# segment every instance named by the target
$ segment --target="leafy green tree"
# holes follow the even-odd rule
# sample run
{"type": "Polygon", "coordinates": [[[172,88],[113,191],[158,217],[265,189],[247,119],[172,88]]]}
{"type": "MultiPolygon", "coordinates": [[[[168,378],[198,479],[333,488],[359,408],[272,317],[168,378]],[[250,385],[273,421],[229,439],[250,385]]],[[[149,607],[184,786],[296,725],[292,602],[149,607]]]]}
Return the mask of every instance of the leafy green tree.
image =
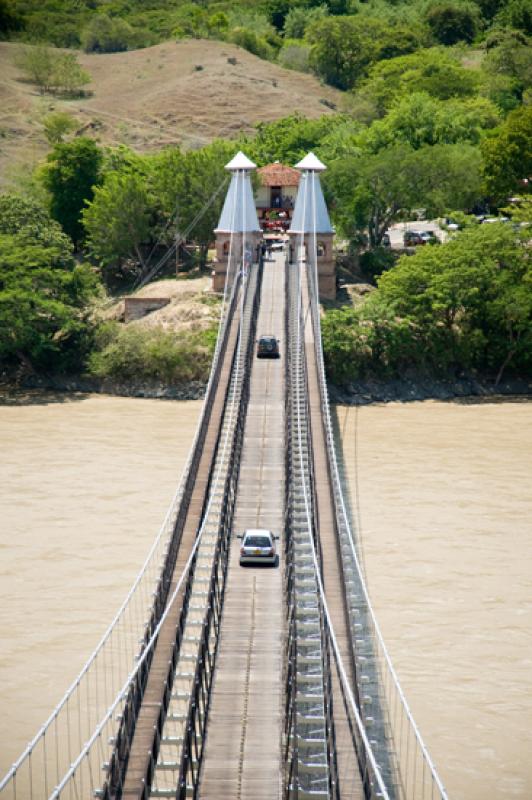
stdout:
{"type": "Polygon", "coordinates": [[[57,223],[51,220],[49,214],[44,206],[31,197],[27,197],[14,193],[4,193],[0,195],[0,234],[17,234],[23,229],[32,225],[40,229],[45,229],[51,227],[61,230],[57,223]]]}
{"type": "Polygon", "coordinates": [[[87,240],[90,250],[104,268],[104,275],[108,283],[115,273],[111,268],[127,258],[136,257],[143,268],[145,262],[140,247],[150,239],[150,225],[153,214],[153,199],[148,195],[146,177],[130,171],[115,171],[107,173],[102,185],[94,187],[94,196],[82,213],[84,226],[87,233],[87,240]]]}
{"type": "Polygon", "coordinates": [[[91,82],[91,78],[88,72],[78,64],[76,55],[72,53],[66,53],[57,58],[53,75],[53,88],[57,91],[61,91],[70,96],[80,96],[83,92],[83,87],[91,82]]]}
{"type": "Polygon", "coordinates": [[[132,27],[123,19],[116,17],[112,18],[106,14],[99,14],[94,16],[82,32],[81,38],[83,49],[87,52],[96,52],[105,53],[126,51],[135,46],[135,33],[132,27]]]}
{"type": "Polygon", "coordinates": [[[486,191],[489,197],[496,203],[503,201],[510,193],[522,191],[524,187],[529,192],[529,178],[532,173],[532,106],[523,106],[512,111],[501,126],[481,142],[481,149],[483,160],[483,173],[486,191]]]}
{"type": "Polygon", "coordinates": [[[102,154],[96,143],[91,139],[80,137],[69,143],[58,143],[47,157],[47,162],[42,172],[42,182],[50,194],[50,206],[52,215],[61,225],[64,231],[78,244],[82,239],[84,232],[81,220],[81,213],[86,203],[92,199],[95,185],[99,183],[102,154]]]}
{"type": "Polygon", "coordinates": [[[271,60],[275,57],[275,52],[265,38],[258,35],[252,30],[243,27],[233,28],[229,35],[230,41],[262,59],[271,60]]]}
{"type": "Polygon", "coordinates": [[[324,5],[320,5],[313,8],[309,8],[298,6],[291,8],[285,19],[284,26],[284,34],[286,38],[300,39],[304,38],[307,27],[312,23],[318,20],[325,18],[328,14],[328,8],[324,5]]]}
{"type": "Polygon", "coordinates": [[[23,18],[20,14],[12,0],[0,0],[0,39],[5,38],[9,32],[19,30],[23,28],[24,22],[23,18]]]}
{"type": "Polygon", "coordinates": [[[382,59],[391,58],[415,51],[419,47],[420,43],[417,33],[407,26],[398,25],[391,27],[380,19],[354,16],[336,17],[330,16],[314,23],[308,28],[307,37],[311,45],[310,63],[317,75],[328,83],[341,89],[350,89],[366,75],[370,65],[382,59]]]}
{"type": "Polygon", "coordinates": [[[259,164],[266,164],[275,160],[279,160],[290,165],[294,164],[306,155],[310,150],[314,150],[319,144],[331,131],[331,117],[325,115],[317,119],[310,120],[295,114],[279,119],[272,123],[258,123],[256,136],[244,145],[247,153],[249,152],[251,158],[259,164]]]}
{"type": "Polygon", "coordinates": [[[56,58],[51,48],[43,46],[36,46],[34,47],[26,47],[17,52],[15,59],[16,65],[25,72],[29,80],[36,84],[42,92],[46,92],[50,90],[54,83],[53,78],[56,65],[56,58]]]}
{"type": "Polygon", "coordinates": [[[416,149],[425,145],[442,144],[451,144],[461,142],[476,144],[480,141],[485,131],[495,128],[500,121],[500,113],[497,107],[487,99],[479,97],[462,99],[458,98],[443,101],[430,97],[427,93],[421,92],[398,98],[392,105],[390,111],[384,119],[375,121],[360,138],[360,145],[374,152],[402,142],[416,149]]]}
{"type": "Polygon", "coordinates": [[[378,283],[379,300],[388,304],[398,316],[411,318],[426,331],[428,346],[439,341],[433,355],[436,366],[476,366],[496,370],[498,383],[510,362],[518,369],[529,370],[532,365],[532,267],[524,246],[520,244],[511,228],[497,224],[467,229],[443,246],[435,248],[423,248],[415,256],[402,258],[393,270],[382,275],[378,283]],[[444,342],[448,346],[445,354],[441,346],[444,342]]]}
{"type": "Polygon", "coordinates": [[[495,22],[505,27],[521,30],[528,35],[532,35],[532,7],[529,0],[508,0],[501,4],[500,10],[495,19],[495,22]]]}
{"type": "Polygon", "coordinates": [[[332,205],[333,215],[343,233],[356,244],[367,237],[370,247],[378,247],[391,223],[406,217],[416,208],[423,208],[428,217],[442,215],[450,209],[468,209],[481,198],[480,157],[476,147],[440,145],[414,150],[404,145],[398,145],[371,156],[366,153],[333,162],[324,180],[332,205]]]}
{"type": "Polygon", "coordinates": [[[526,89],[532,87],[532,50],[530,41],[521,37],[517,38],[512,35],[498,36],[496,45],[489,48],[483,64],[483,71],[488,76],[504,77],[510,79],[519,98],[526,89]]]}
{"type": "MultiPolygon", "coordinates": [[[[502,209],[505,213],[510,215],[514,223],[524,223],[526,228],[532,224],[532,195],[525,195],[512,198],[511,206],[502,209]]],[[[523,231],[524,235],[528,237],[528,231],[523,231]]]]}
{"type": "Polygon", "coordinates": [[[381,114],[395,102],[398,97],[414,93],[423,92],[439,100],[447,100],[454,97],[471,97],[477,92],[479,83],[478,73],[464,68],[456,59],[447,52],[439,48],[422,49],[411,54],[379,62],[371,67],[367,79],[362,83],[359,92],[373,101],[381,114]]]}
{"type": "Polygon", "coordinates": [[[88,313],[88,304],[99,289],[97,278],[90,268],[75,263],[72,253],[72,244],[42,207],[33,201],[13,195],[5,194],[0,196],[0,361],[7,365],[23,364],[28,369],[61,371],[80,367],[90,348],[92,328],[88,313]]]}
{"type": "Polygon", "coordinates": [[[234,155],[237,147],[234,143],[216,140],[200,150],[183,153],[177,148],[169,148],[151,159],[147,167],[147,189],[154,211],[152,223],[152,237],[162,244],[168,245],[177,238],[199,246],[199,267],[205,266],[209,246],[213,239],[213,232],[219,217],[229,176],[224,166],[234,155]]]}
{"type": "Polygon", "coordinates": [[[30,80],[36,84],[42,92],[64,92],[71,95],[80,94],[82,87],[90,83],[91,79],[89,73],[81,68],[74,53],[62,53],[54,49],[42,46],[25,48],[17,54],[15,62],[26,74],[30,80]]]}
{"type": "Polygon", "coordinates": [[[478,6],[482,15],[485,20],[490,21],[492,20],[506,0],[475,0],[476,5],[478,6]]]}
{"type": "Polygon", "coordinates": [[[462,2],[449,2],[445,1],[429,6],[426,15],[426,21],[436,39],[444,45],[452,45],[461,41],[472,42],[477,32],[479,19],[478,7],[472,3],[462,2]]]}

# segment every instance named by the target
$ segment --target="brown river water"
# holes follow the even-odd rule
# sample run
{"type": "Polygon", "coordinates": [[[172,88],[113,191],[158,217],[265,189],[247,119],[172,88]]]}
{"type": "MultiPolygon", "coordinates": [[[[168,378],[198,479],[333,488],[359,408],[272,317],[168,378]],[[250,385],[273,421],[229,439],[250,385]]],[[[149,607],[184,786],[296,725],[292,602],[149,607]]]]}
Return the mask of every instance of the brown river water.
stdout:
{"type": "MultiPolygon", "coordinates": [[[[385,639],[417,723],[449,793],[453,800],[532,799],[532,402],[507,400],[503,402],[407,403],[337,409],[351,494],[356,510],[370,592],[385,639]]],[[[39,727],[86,660],[130,587],[160,526],[173,495],[193,437],[201,403],[130,399],[100,396],[34,395],[29,402],[0,406],[0,744],[0,774],[4,773],[39,727]]]]}

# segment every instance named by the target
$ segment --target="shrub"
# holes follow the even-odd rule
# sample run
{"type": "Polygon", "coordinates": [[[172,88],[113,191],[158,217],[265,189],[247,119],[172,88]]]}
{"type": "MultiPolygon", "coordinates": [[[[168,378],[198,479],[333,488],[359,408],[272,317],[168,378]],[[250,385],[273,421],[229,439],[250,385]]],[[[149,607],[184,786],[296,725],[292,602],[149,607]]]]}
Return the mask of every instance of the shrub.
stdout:
{"type": "Polygon", "coordinates": [[[229,37],[230,41],[262,59],[271,60],[274,58],[275,52],[265,39],[259,36],[252,30],[244,28],[236,28],[231,31],[229,37]]]}
{"type": "Polygon", "coordinates": [[[277,57],[279,62],[284,68],[305,72],[310,71],[309,58],[310,47],[296,40],[286,40],[277,57]]]}
{"type": "Polygon", "coordinates": [[[185,334],[168,331],[158,328],[147,328],[134,324],[125,327],[114,323],[106,323],[101,328],[98,335],[95,349],[89,359],[88,365],[89,373],[97,377],[118,380],[148,382],[161,381],[173,385],[196,381],[206,381],[209,373],[216,333],[215,329],[185,334]]]}
{"type": "Polygon", "coordinates": [[[53,145],[63,141],[64,136],[76,128],[76,120],[68,113],[58,111],[47,114],[43,119],[43,126],[45,135],[48,142],[53,145]]]}

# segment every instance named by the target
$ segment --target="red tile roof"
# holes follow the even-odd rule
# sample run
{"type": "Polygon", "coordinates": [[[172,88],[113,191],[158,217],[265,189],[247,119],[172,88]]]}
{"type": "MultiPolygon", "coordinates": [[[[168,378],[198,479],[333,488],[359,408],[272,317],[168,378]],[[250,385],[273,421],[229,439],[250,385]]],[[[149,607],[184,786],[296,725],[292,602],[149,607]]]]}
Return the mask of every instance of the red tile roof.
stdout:
{"type": "Polygon", "coordinates": [[[260,168],[257,171],[261,184],[268,187],[275,186],[298,186],[300,178],[300,172],[296,169],[276,162],[260,168]]]}

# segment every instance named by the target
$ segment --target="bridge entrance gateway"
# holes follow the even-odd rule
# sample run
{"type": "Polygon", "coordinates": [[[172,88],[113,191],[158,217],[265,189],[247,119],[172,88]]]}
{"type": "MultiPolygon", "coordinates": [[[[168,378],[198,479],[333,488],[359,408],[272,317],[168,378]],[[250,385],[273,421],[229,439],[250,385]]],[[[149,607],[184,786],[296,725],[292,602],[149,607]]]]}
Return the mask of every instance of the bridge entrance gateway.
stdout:
{"type": "MultiPolygon", "coordinates": [[[[59,705],[0,784],[0,798],[90,798],[145,800],[151,797],[244,800],[441,799],[447,797],[403,695],[371,607],[336,460],[321,343],[319,297],[334,296],[333,232],[318,176],[326,168],[311,152],[298,165],[297,195],[290,211],[290,226],[281,249],[265,258],[250,176],[255,165],[241,152],[227,166],[231,180],[216,233],[217,263],[212,285],[224,294],[213,364],[195,440],[174,501],[137,580],[102,640],[59,705]],[[266,528],[278,535],[278,566],[239,566],[240,534],[251,528],[266,528]],[[256,359],[255,338],[265,333],[280,339],[280,359],[256,359]]],[[[278,205],[284,198],[272,183],[278,205]]]]}

